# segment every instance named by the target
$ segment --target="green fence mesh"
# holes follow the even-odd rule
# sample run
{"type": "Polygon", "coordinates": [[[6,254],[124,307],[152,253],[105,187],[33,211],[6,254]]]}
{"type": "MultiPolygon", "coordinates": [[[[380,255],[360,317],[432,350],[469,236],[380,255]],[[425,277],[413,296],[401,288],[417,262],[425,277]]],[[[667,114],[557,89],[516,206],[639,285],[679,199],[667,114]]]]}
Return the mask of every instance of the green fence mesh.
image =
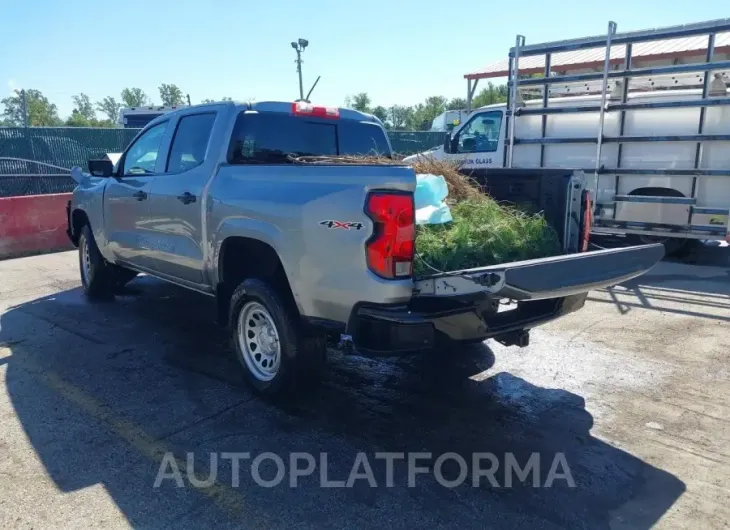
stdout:
{"type": "MultiPolygon", "coordinates": [[[[24,128],[0,127],[0,197],[35,194],[59,193],[73,190],[74,184],[68,174],[72,166],[86,167],[88,159],[99,157],[108,152],[122,152],[140,129],[103,129],[99,128],[39,127],[24,128]]],[[[394,153],[404,156],[423,151],[441,144],[445,133],[414,131],[390,131],[389,135],[394,153]]]]}

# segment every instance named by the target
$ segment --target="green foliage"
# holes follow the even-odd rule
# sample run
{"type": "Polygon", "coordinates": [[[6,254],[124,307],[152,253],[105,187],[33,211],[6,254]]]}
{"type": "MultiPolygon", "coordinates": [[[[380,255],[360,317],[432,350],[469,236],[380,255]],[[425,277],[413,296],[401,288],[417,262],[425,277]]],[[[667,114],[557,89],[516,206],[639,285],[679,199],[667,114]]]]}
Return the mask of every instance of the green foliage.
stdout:
{"type": "Polygon", "coordinates": [[[158,87],[161,100],[163,106],[169,106],[182,105],[186,103],[186,99],[181,89],[176,84],[163,84],[158,87]]]}
{"type": "Polygon", "coordinates": [[[393,129],[398,130],[406,130],[411,123],[412,123],[413,111],[412,107],[400,105],[393,105],[388,110],[388,120],[393,129]]]}
{"type": "Polygon", "coordinates": [[[467,105],[467,102],[465,98],[452,98],[447,104],[445,110],[459,110],[466,109],[467,105]]]}
{"type": "Polygon", "coordinates": [[[453,222],[441,225],[419,225],[416,229],[416,257],[413,271],[417,275],[433,274],[437,271],[451,271],[556,255],[561,252],[557,233],[549,226],[542,215],[528,214],[517,209],[501,206],[487,195],[469,198],[450,206],[453,222]]]}
{"type": "Polygon", "coordinates": [[[71,97],[75,107],[73,111],[77,113],[88,121],[91,121],[96,119],[94,108],[88,95],[84,93],[80,93],[71,97]]]}
{"type": "Polygon", "coordinates": [[[478,92],[476,96],[473,99],[472,104],[472,108],[477,108],[488,105],[499,103],[503,103],[507,101],[508,90],[506,85],[495,86],[492,82],[489,82],[487,87],[478,92]]]}
{"type": "Polygon", "coordinates": [[[71,97],[74,102],[74,108],[70,117],[66,120],[65,125],[71,127],[83,127],[106,128],[117,127],[116,122],[110,119],[98,120],[89,96],[83,93],[71,97]]]}
{"type": "MultiPolygon", "coordinates": [[[[29,89],[25,91],[27,108],[28,122],[29,126],[57,126],[62,124],[58,114],[57,106],[49,101],[39,90],[29,89]]],[[[15,126],[23,126],[23,108],[21,90],[15,90],[14,94],[3,99],[0,102],[4,106],[3,117],[5,122],[15,126]]]]}
{"type": "Polygon", "coordinates": [[[388,119],[388,112],[386,108],[382,106],[377,106],[372,109],[371,113],[383,122],[386,126],[386,128],[389,128],[389,124],[387,123],[388,119]]]}
{"type": "Polygon", "coordinates": [[[122,107],[122,104],[116,101],[114,97],[109,96],[96,103],[96,110],[106,115],[108,119],[108,121],[115,122],[119,119],[119,114],[122,107]]]}
{"type": "Polygon", "coordinates": [[[371,99],[367,93],[363,92],[352,96],[348,96],[345,100],[345,107],[351,108],[358,111],[367,113],[371,113],[371,109],[370,106],[372,102],[371,99]]]}
{"type": "Polygon", "coordinates": [[[204,104],[220,102],[229,101],[233,101],[233,99],[229,97],[224,97],[216,100],[208,98],[202,100],[201,103],[204,104]]]}
{"type": "Polygon", "coordinates": [[[124,88],[121,93],[121,99],[125,107],[134,107],[147,106],[152,104],[151,100],[141,88],[131,87],[133,88],[124,88]]]}
{"type": "MultiPolygon", "coordinates": [[[[374,114],[385,123],[386,128],[393,130],[399,130],[426,131],[430,130],[433,120],[447,110],[458,110],[467,108],[466,98],[453,98],[449,100],[442,96],[430,96],[422,102],[412,106],[394,105],[386,109],[381,106],[372,107],[372,100],[365,91],[345,98],[345,107],[374,114]]],[[[496,86],[491,82],[475,96],[472,105],[472,109],[487,105],[506,102],[507,96],[507,85],[496,86]]]]}
{"type": "Polygon", "coordinates": [[[429,130],[434,119],[446,110],[446,105],[447,101],[445,97],[441,96],[432,96],[425,99],[424,103],[420,103],[414,106],[412,120],[410,125],[413,130],[429,130]]]}

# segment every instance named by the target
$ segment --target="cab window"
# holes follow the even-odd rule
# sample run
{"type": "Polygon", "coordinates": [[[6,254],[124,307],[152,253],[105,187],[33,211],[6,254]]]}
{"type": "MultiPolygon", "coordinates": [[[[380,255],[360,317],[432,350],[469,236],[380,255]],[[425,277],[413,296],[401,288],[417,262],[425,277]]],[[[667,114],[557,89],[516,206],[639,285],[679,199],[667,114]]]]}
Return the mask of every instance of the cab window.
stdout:
{"type": "Polygon", "coordinates": [[[173,138],[166,169],[167,173],[178,173],[187,171],[201,165],[204,161],[213,126],[217,114],[213,112],[183,116],[179,122],[173,138]]]}
{"type": "Polygon", "coordinates": [[[154,126],[142,134],[126,153],[123,165],[123,175],[148,175],[155,174],[155,167],[161,144],[167,125],[167,121],[154,126]]]}
{"type": "Polygon", "coordinates": [[[489,152],[493,152],[497,150],[499,142],[500,136],[502,116],[502,112],[496,111],[476,114],[462,129],[459,133],[458,148],[458,153],[489,152]]]}

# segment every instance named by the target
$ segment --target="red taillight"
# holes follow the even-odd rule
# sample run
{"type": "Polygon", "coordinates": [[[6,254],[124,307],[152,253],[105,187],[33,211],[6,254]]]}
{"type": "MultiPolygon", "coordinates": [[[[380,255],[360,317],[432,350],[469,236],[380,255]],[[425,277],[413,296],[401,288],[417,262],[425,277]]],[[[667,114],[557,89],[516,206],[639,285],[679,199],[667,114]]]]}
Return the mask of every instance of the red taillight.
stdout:
{"type": "Polygon", "coordinates": [[[592,227],[592,202],[590,192],[585,189],[583,193],[584,197],[584,210],[583,214],[581,238],[580,251],[585,252],[588,250],[590,234],[592,227]]]}
{"type": "Polygon", "coordinates": [[[413,195],[404,193],[373,192],[368,196],[366,208],[366,212],[375,224],[373,237],[366,243],[366,253],[368,265],[373,272],[382,277],[391,279],[407,277],[411,276],[414,252],[415,228],[415,211],[413,195]]]}
{"type": "Polygon", "coordinates": [[[300,101],[293,103],[292,112],[295,115],[299,115],[317,117],[338,119],[340,116],[339,108],[329,107],[314,106],[309,103],[300,101]]]}

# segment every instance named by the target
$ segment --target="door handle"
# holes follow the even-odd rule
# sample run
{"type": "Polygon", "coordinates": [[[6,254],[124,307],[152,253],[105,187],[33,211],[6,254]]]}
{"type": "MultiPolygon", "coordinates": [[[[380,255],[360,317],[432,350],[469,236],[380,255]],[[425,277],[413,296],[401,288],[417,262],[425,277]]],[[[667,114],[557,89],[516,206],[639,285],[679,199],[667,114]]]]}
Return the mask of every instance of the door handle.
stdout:
{"type": "Polygon", "coordinates": [[[137,191],[132,195],[136,200],[141,201],[146,200],[147,198],[147,193],[142,191],[137,191]]]}
{"type": "Polygon", "coordinates": [[[184,204],[187,204],[196,202],[196,196],[190,193],[190,192],[186,192],[181,195],[180,195],[176,198],[184,204]]]}

